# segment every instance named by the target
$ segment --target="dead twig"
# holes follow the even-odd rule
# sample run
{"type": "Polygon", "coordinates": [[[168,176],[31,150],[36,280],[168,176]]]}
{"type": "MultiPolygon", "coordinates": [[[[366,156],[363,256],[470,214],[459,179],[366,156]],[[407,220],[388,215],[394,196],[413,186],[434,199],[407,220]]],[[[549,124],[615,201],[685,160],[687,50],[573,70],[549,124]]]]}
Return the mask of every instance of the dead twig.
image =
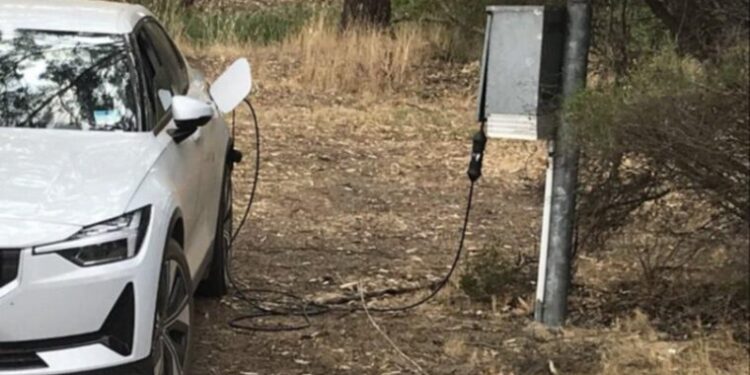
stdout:
{"type": "Polygon", "coordinates": [[[370,313],[366,301],[365,294],[361,285],[361,283],[358,287],[360,300],[362,304],[364,312],[365,312],[371,324],[390,345],[401,357],[412,365],[413,365],[417,372],[424,375],[429,375],[418,363],[403,352],[393,341],[381,328],[374,319],[370,313]]]}

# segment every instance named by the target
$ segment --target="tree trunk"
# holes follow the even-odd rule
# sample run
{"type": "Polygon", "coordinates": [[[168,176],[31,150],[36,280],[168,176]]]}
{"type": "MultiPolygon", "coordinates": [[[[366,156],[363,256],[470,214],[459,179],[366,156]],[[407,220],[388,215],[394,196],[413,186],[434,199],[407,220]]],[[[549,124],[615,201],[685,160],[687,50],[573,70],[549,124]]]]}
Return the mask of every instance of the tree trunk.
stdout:
{"type": "Polygon", "coordinates": [[[392,14],[391,7],[391,0],[345,0],[341,17],[341,22],[340,24],[342,31],[356,25],[361,25],[369,27],[386,28],[390,26],[392,14]]]}

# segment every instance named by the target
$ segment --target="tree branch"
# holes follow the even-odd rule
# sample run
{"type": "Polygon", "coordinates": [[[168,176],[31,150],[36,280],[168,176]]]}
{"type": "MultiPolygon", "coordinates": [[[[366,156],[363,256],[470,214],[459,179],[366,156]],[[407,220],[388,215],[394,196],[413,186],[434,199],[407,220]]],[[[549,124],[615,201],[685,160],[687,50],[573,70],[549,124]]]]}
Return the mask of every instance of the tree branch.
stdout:
{"type": "Polygon", "coordinates": [[[450,8],[443,0],[438,0],[440,1],[436,1],[443,11],[444,15],[451,21],[455,24],[473,33],[480,35],[484,35],[485,31],[486,30],[468,25],[462,20],[455,16],[454,12],[450,8]]]}
{"type": "Polygon", "coordinates": [[[664,23],[673,35],[678,35],[680,27],[680,22],[675,15],[671,13],[671,12],[667,6],[663,1],[659,0],[645,0],[645,2],[649,7],[654,14],[664,23]]]}

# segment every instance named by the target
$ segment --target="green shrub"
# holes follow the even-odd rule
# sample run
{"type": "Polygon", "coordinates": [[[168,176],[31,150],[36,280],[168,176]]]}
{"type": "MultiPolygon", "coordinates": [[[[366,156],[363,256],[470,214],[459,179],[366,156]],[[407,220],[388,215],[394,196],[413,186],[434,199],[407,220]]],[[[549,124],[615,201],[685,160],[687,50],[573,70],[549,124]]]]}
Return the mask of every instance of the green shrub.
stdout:
{"type": "Polygon", "coordinates": [[[582,93],[568,104],[567,115],[574,125],[585,155],[584,185],[580,211],[583,239],[599,237],[628,223],[636,210],[671,193],[686,193],[715,207],[724,218],[750,222],[750,158],[750,136],[748,67],[750,63],[745,42],[726,50],[716,59],[703,62],[678,54],[672,46],[666,47],[652,57],[644,60],[618,83],[606,84],[582,93]]]}
{"type": "Polygon", "coordinates": [[[189,11],[184,18],[185,27],[184,32],[187,39],[200,45],[225,42],[238,43],[245,43],[250,42],[262,44],[267,44],[279,41],[292,34],[297,33],[308,20],[319,10],[305,3],[294,4],[263,8],[256,11],[241,10],[235,11],[189,11]]]}
{"type": "Polygon", "coordinates": [[[475,258],[470,261],[466,271],[461,277],[459,284],[460,288],[471,300],[479,302],[491,302],[494,297],[516,293],[519,288],[524,288],[527,286],[531,276],[527,271],[503,258],[499,249],[494,247],[485,249],[475,258]]]}
{"type": "Polygon", "coordinates": [[[462,62],[478,60],[483,52],[484,35],[487,16],[486,7],[492,5],[563,5],[566,0],[393,0],[394,21],[415,21],[427,23],[435,23],[444,25],[448,31],[449,39],[448,44],[444,46],[441,52],[443,59],[462,62]]]}

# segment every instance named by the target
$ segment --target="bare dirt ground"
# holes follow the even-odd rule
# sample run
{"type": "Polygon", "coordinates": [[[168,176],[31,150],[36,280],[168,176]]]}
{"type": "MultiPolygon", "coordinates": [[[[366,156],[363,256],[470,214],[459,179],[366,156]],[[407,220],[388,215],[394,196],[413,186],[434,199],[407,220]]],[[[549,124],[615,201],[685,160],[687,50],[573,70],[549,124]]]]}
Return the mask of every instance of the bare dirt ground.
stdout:
{"type": "MultiPolygon", "coordinates": [[[[447,290],[430,303],[409,312],[373,315],[378,326],[410,360],[400,355],[362,312],[336,312],[311,319],[312,327],[296,332],[268,333],[236,331],[227,322],[249,311],[235,295],[219,301],[199,300],[197,305],[198,327],[195,338],[194,374],[455,374],[701,374],[700,368],[718,369],[716,373],[748,373],[747,346],[738,344],[723,330],[691,334],[654,329],[654,319],[641,313],[664,295],[640,303],[615,287],[609,289],[626,267],[586,256],[579,261],[579,273],[591,276],[579,282],[572,304],[574,328],[551,332],[531,324],[545,154],[544,144],[496,141],[489,144],[484,179],[479,182],[463,265],[447,290]],[[518,272],[492,303],[474,303],[458,288],[458,281],[467,264],[488,248],[498,250],[505,266],[518,272]]],[[[290,63],[269,61],[256,68],[257,87],[254,98],[263,134],[263,159],[258,197],[249,223],[236,244],[234,270],[241,285],[254,288],[272,288],[310,297],[342,292],[339,286],[360,281],[366,290],[427,283],[447,273],[457,244],[468,187],[465,171],[468,162],[469,138],[475,129],[473,92],[476,67],[441,67],[413,89],[376,95],[350,95],[313,92],[290,83],[290,63]]],[[[252,176],[253,132],[245,113],[240,115],[239,142],[247,157],[236,179],[236,211],[243,209],[252,176]]],[[[376,306],[402,305],[423,296],[420,292],[373,301],[376,306]]],[[[211,57],[203,68],[214,73],[229,60],[211,57]]],[[[670,303],[683,307],[678,312],[707,302],[673,298],[670,303]]],[[[257,324],[299,324],[299,320],[288,318],[253,321],[257,324]]],[[[704,311],[679,316],[685,325],[692,325],[704,311]]]]}
{"type": "MultiPolygon", "coordinates": [[[[290,92],[278,93],[268,85],[255,95],[263,133],[263,159],[259,196],[250,223],[236,247],[236,270],[239,280],[256,288],[271,287],[307,295],[339,291],[339,285],[360,281],[373,288],[415,282],[426,283],[446,273],[457,244],[468,187],[465,173],[471,132],[475,129],[471,101],[462,96],[425,99],[417,97],[372,97],[368,99],[323,98],[290,92]]],[[[262,374],[396,373],[406,367],[368,321],[365,313],[331,314],[313,319],[313,328],[294,333],[238,333],[227,327],[227,321],[242,313],[241,305],[229,297],[220,302],[200,301],[198,311],[202,321],[198,337],[196,374],[223,374],[255,373],[262,374]]],[[[467,247],[470,253],[493,241],[509,248],[534,249],[540,208],[534,189],[543,161],[539,145],[493,144],[485,178],[480,184],[467,247]]],[[[492,325],[492,317],[483,318],[460,297],[449,291],[437,301],[412,312],[375,317],[384,330],[411,356],[428,368],[443,367],[443,373],[473,373],[472,366],[445,356],[446,345],[499,345],[506,336],[492,325]],[[472,337],[473,344],[463,343],[472,337]]],[[[251,124],[243,119],[240,137],[244,150],[252,150],[251,124]]],[[[237,194],[247,191],[251,171],[248,164],[237,187],[237,194]]],[[[389,305],[402,303],[417,298],[418,294],[382,302],[389,305]]]]}

